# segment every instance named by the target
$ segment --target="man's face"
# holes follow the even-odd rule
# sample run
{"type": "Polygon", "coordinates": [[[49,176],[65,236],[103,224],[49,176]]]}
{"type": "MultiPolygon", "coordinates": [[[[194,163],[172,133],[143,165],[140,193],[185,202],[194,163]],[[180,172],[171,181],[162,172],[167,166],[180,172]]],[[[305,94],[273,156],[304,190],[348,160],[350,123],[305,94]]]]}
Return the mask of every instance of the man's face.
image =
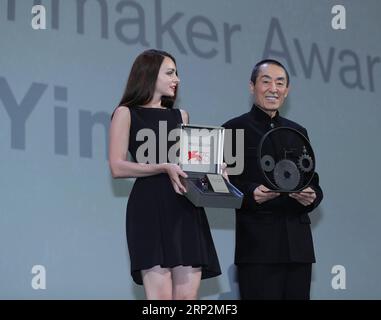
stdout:
{"type": "Polygon", "coordinates": [[[263,64],[260,68],[259,74],[258,74],[255,85],[251,81],[250,85],[251,93],[254,94],[255,100],[255,104],[258,106],[270,116],[274,116],[277,110],[283,105],[284,101],[287,96],[288,92],[286,73],[282,67],[272,64],[263,64]]]}

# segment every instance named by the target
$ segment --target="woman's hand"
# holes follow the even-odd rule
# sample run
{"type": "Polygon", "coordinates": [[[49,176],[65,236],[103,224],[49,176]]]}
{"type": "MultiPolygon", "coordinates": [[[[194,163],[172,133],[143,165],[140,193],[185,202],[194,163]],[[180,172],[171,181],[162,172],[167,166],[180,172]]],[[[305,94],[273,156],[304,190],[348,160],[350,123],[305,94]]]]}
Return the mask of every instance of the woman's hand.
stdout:
{"type": "Polygon", "coordinates": [[[171,181],[173,187],[176,193],[183,195],[184,192],[186,192],[186,188],[184,186],[181,182],[180,177],[182,177],[187,178],[187,174],[176,164],[166,163],[164,166],[165,170],[169,177],[171,181]]]}
{"type": "Polygon", "coordinates": [[[229,179],[227,171],[227,164],[225,163],[224,162],[221,166],[222,171],[222,175],[228,182],[229,180],[229,179]]]}

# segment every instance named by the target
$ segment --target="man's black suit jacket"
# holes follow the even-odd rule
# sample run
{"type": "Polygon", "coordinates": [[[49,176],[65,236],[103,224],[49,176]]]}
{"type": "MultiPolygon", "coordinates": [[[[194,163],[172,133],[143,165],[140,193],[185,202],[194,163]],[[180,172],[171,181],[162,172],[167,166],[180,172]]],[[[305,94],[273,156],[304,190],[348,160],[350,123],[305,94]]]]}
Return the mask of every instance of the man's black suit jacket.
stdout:
{"type": "MultiPolygon", "coordinates": [[[[244,198],[242,208],[236,210],[236,235],[235,264],[254,263],[287,263],[292,262],[309,263],[316,262],[310,225],[311,223],[308,213],[318,206],[324,196],[319,185],[319,178],[316,172],[309,186],[315,190],[317,198],[310,206],[304,206],[286,194],[282,194],[276,198],[259,204],[254,200],[253,193],[256,188],[262,184],[268,187],[257,163],[257,149],[264,134],[275,127],[283,126],[293,128],[301,132],[308,138],[306,129],[294,122],[280,116],[278,112],[273,119],[255,105],[250,112],[246,113],[227,122],[223,126],[227,129],[244,129],[244,169],[241,175],[230,176],[230,181],[244,193],[244,198]]],[[[233,153],[235,148],[235,130],[233,130],[233,153]]]]}

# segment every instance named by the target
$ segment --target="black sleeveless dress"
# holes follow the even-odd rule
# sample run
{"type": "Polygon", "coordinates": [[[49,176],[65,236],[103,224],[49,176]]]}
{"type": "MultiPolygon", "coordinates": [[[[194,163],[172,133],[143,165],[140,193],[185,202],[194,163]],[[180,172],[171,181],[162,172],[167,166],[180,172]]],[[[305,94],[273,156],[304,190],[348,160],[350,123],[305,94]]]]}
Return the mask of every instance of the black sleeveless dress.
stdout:
{"type": "MultiPolygon", "coordinates": [[[[213,277],[221,274],[219,263],[204,209],[195,207],[187,198],[175,192],[168,175],[164,173],[146,177],[137,178],[130,194],[127,206],[126,221],[127,240],[131,264],[131,274],[134,281],[138,284],[143,285],[141,271],[159,265],[164,268],[171,268],[180,265],[198,267],[202,267],[202,279],[213,277]]],[[[155,132],[156,140],[155,148],[157,156],[159,155],[159,121],[165,121],[167,129],[165,137],[167,139],[166,154],[172,145],[177,142],[168,140],[168,133],[182,122],[181,113],[178,109],[168,109],[137,107],[130,108],[131,122],[129,142],[129,152],[135,161],[138,148],[147,141],[137,141],[137,134],[140,129],[150,129],[155,132]]],[[[164,162],[169,162],[167,157],[164,162]]]]}

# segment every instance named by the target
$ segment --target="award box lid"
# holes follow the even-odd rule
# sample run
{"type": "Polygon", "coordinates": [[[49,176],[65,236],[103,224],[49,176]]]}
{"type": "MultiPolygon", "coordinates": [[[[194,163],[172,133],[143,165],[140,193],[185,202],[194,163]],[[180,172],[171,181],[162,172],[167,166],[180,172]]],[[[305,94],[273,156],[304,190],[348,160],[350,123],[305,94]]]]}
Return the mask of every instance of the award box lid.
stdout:
{"type": "Polygon", "coordinates": [[[222,174],[223,152],[225,129],[222,127],[184,124],[180,124],[180,147],[179,164],[182,170],[187,172],[204,173],[209,173],[222,174]]]}

